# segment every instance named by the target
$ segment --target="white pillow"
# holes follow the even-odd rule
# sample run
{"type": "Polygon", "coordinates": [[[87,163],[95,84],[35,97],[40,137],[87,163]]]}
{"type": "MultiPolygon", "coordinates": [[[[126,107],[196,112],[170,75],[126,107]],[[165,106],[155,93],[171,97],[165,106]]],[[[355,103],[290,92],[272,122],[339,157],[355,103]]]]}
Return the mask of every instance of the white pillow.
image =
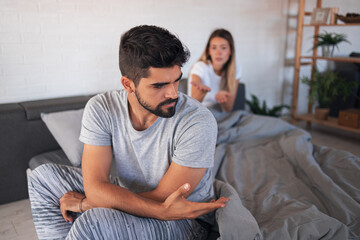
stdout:
{"type": "Polygon", "coordinates": [[[78,110],[73,110],[65,111],[50,113],[42,113],[41,116],[42,119],[45,123],[49,130],[64,152],[70,161],[74,166],[80,166],[82,157],[83,148],[84,144],[78,140],[79,139],[81,128],[81,123],[84,109],[80,109],[78,110]]]}

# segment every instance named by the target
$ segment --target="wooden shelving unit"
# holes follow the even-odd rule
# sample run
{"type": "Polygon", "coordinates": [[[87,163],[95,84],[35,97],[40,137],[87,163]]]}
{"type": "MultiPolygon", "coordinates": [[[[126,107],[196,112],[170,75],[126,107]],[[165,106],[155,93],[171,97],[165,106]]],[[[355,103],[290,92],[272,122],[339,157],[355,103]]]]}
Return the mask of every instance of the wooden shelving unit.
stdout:
{"type": "Polygon", "coordinates": [[[313,27],[318,26],[325,27],[329,26],[327,27],[345,27],[360,26],[360,23],[347,23],[345,24],[315,24],[317,25],[311,24],[305,24],[302,26],[307,27],[313,27]]]}
{"type": "Polygon", "coordinates": [[[334,57],[330,58],[326,57],[310,56],[301,56],[302,59],[316,59],[323,60],[332,61],[347,62],[360,63],[360,58],[359,58],[351,57],[353,58],[347,57],[334,57]]]}
{"type": "Polygon", "coordinates": [[[331,127],[338,128],[344,130],[355,132],[360,134],[360,128],[352,128],[344,126],[338,124],[338,119],[333,117],[329,117],[326,121],[322,121],[315,118],[313,114],[305,114],[301,115],[297,115],[297,119],[306,121],[320,124],[325,125],[331,127]]]}
{"type": "MultiPolygon", "coordinates": [[[[337,57],[327,58],[318,56],[317,52],[317,48],[313,49],[311,56],[301,56],[301,50],[303,38],[303,27],[314,27],[314,36],[319,34],[320,27],[356,27],[360,26],[360,23],[342,24],[304,24],[304,20],[305,16],[311,16],[312,12],[305,12],[305,4],[306,0],[299,0],[299,7],[298,22],[297,31],[296,50],[295,59],[295,66],[293,87],[292,110],[292,116],[293,122],[300,120],[306,121],[309,128],[312,123],[316,123],[331,127],[353,132],[360,134],[360,129],[352,128],[340,125],[338,125],[338,119],[336,118],[329,117],[328,120],[324,121],[316,119],[312,113],[312,106],[310,103],[308,106],[308,114],[298,115],[297,111],[298,109],[298,94],[299,88],[300,70],[301,66],[311,65],[312,70],[312,74],[311,78],[313,79],[313,74],[318,60],[348,62],[360,63],[360,58],[344,57],[337,57]]],[[[322,8],[322,0],[317,0],[316,4],[316,8],[322,8]]],[[[315,38],[313,44],[315,45],[317,40],[315,38]]]]}

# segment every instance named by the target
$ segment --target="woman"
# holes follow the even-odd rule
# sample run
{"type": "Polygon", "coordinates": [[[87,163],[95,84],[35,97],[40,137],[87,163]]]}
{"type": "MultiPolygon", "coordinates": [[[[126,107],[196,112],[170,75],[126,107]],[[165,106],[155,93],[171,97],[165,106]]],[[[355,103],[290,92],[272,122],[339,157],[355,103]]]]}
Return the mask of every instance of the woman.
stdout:
{"type": "Polygon", "coordinates": [[[188,94],[199,101],[204,105],[208,107],[213,105],[219,103],[226,112],[230,112],[233,107],[241,74],[240,68],[236,68],[235,59],[235,52],[233,39],[231,33],[224,29],[216,29],[210,36],[205,49],[201,57],[197,63],[195,63],[190,72],[188,87],[188,94]]]}

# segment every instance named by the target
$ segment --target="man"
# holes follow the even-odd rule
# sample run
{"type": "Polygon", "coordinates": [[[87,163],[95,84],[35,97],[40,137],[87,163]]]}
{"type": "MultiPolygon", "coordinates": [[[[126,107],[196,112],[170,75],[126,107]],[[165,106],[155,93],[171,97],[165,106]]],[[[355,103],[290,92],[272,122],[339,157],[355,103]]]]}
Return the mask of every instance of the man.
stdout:
{"type": "Polygon", "coordinates": [[[88,102],[84,111],[80,139],[84,144],[82,163],[82,171],[63,166],[53,165],[43,165],[34,170],[29,182],[29,191],[35,226],[40,239],[68,238],[76,239],[206,239],[208,227],[213,221],[211,212],[220,207],[224,207],[229,198],[221,198],[215,201],[210,168],[213,163],[217,132],[216,121],[207,109],[191,98],[178,92],[179,82],[182,76],[181,67],[188,59],[189,54],[178,38],[163,28],[152,26],[139,26],[131,29],[122,36],[120,44],[119,61],[122,76],[121,80],[124,90],[107,92],[94,97],[88,102]],[[116,161],[118,177],[109,177],[112,158],[116,161]]]}

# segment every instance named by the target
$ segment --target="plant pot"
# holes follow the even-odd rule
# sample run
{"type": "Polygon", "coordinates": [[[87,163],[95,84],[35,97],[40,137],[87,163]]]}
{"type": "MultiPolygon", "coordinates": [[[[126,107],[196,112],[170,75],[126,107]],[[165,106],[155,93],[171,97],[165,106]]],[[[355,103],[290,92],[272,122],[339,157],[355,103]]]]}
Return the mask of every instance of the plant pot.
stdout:
{"type": "Polygon", "coordinates": [[[315,119],[322,120],[327,120],[330,110],[329,108],[315,108],[315,119]]]}
{"type": "Polygon", "coordinates": [[[322,57],[330,58],[333,57],[335,46],[331,45],[323,45],[322,47],[321,45],[322,51],[322,57]]]}

